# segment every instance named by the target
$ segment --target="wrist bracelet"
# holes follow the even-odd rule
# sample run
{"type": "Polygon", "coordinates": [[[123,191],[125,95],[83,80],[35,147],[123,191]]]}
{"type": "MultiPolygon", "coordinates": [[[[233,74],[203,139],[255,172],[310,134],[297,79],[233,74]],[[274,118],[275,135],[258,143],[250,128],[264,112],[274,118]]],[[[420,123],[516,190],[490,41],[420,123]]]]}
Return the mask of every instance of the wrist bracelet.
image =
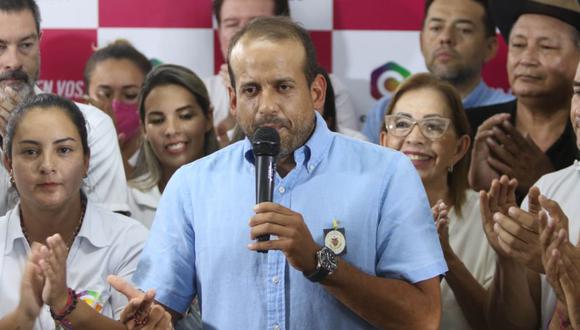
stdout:
{"type": "Polygon", "coordinates": [[[72,324],[67,320],[65,318],[72,313],[72,312],[76,307],[78,301],[76,293],[73,289],[67,288],[67,301],[65,306],[62,311],[57,312],[51,307],[50,309],[51,317],[56,321],[60,323],[64,328],[68,329],[72,329],[72,324]]]}
{"type": "Polygon", "coordinates": [[[564,313],[560,308],[557,308],[556,311],[558,315],[560,329],[565,330],[570,328],[571,324],[566,310],[564,313]]]}

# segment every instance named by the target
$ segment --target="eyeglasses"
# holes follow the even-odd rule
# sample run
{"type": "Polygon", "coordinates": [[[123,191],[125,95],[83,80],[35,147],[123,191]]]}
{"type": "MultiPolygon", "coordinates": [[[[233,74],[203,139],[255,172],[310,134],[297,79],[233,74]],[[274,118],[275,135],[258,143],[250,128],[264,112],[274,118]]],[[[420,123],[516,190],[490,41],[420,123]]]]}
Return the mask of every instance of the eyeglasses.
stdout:
{"type": "Polygon", "coordinates": [[[433,141],[441,138],[446,132],[451,122],[450,118],[436,117],[429,117],[418,120],[405,116],[399,115],[385,115],[385,127],[388,133],[398,137],[405,137],[409,135],[415,125],[417,125],[424,136],[433,141]]]}

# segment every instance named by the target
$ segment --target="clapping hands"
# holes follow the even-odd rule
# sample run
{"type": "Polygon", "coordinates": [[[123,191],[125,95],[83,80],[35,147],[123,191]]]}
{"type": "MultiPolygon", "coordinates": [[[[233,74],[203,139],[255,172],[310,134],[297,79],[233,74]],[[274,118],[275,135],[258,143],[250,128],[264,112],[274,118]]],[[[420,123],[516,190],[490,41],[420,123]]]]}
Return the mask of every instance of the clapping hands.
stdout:
{"type": "Polygon", "coordinates": [[[522,135],[509,120],[511,115],[502,113],[490,117],[479,126],[475,137],[472,152],[472,160],[469,172],[469,180],[471,185],[477,189],[488,189],[493,179],[497,179],[501,174],[517,179],[519,192],[525,193],[543,174],[553,171],[552,163],[545,153],[539,148],[529,135],[522,135]]]}
{"type": "Polygon", "coordinates": [[[447,205],[441,200],[438,200],[432,208],[432,211],[436,226],[440,242],[445,258],[448,259],[449,257],[454,255],[453,251],[449,243],[449,233],[448,224],[449,226],[448,214],[449,210],[447,205]]]}
{"type": "Polygon", "coordinates": [[[580,329],[580,246],[575,246],[569,242],[567,229],[568,219],[557,203],[546,198],[539,200],[546,211],[541,211],[539,215],[540,219],[540,235],[542,258],[543,265],[546,272],[546,276],[548,281],[553,288],[561,304],[565,305],[571,325],[574,329],[580,329]]]}
{"type": "MultiPolygon", "coordinates": [[[[68,286],[66,282],[66,262],[68,254],[68,248],[58,233],[47,238],[46,245],[33,242],[23,276],[20,293],[20,302],[17,308],[16,313],[21,321],[18,325],[26,329],[31,329],[44,304],[55,310],[62,310],[67,303],[68,293],[68,286]]],[[[152,289],[145,293],[138,290],[132,286],[122,278],[117,276],[109,276],[108,280],[112,287],[126,296],[129,302],[121,314],[121,321],[127,329],[158,329],[163,330],[172,329],[171,315],[161,306],[154,302],[155,293],[152,289]]]]}

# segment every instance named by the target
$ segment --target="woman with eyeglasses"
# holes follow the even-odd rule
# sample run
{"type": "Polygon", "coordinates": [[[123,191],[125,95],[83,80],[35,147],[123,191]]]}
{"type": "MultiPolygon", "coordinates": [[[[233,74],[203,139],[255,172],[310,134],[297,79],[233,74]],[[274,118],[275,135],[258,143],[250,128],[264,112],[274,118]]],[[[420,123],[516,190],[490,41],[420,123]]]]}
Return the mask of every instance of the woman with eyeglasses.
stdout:
{"type": "Polygon", "coordinates": [[[384,123],[380,137],[381,145],[401,151],[410,159],[420,175],[434,213],[438,214],[436,224],[445,258],[449,267],[449,271],[441,282],[442,306],[441,329],[486,329],[485,306],[487,288],[493,277],[495,265],[495,256],[483,232],[479,210],[479,195],[468,188],[467,173],[469,162],[468,151],[470,144],[470,128],[459,96],[451,85],[438,79],[430,74],[417,74],[405,81],[395,93],[387,109],[384,123]]]}

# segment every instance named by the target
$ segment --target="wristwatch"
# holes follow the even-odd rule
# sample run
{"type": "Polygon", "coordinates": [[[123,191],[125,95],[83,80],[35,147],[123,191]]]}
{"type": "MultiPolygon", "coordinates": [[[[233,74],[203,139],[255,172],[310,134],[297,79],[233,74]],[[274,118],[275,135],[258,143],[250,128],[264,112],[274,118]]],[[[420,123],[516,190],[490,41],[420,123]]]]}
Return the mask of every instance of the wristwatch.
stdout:
{"type": "Polygon", "coordinates": [[[313,282],[321,282],[326,276],[330,275],[337,269],[338,265],[338,258],[334,252],[329,248],[325,246],[316,253],[317,264],[316,269],[313,273],[309,274],[303,273],[305,277],[309,280],[313,282]]]}

